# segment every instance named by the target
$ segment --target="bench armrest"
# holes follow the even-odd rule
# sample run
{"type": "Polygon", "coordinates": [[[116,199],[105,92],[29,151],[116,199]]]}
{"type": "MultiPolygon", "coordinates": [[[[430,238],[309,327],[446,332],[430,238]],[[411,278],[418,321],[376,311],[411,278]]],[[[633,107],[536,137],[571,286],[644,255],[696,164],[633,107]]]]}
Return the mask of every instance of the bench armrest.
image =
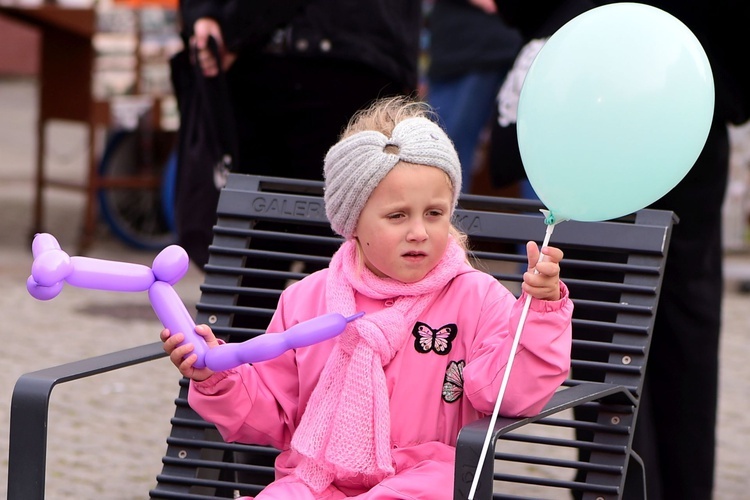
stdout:
{"type": "MultiPolygon", "coordinates": [[[[616,401],[624,401],[630,404],[635,404],[633,397],[624,386],[601,383],[584,383],[557,391],[541,412],[533,417],[519,418],[497,418],[490,443],[490,450],[494,450],[497,439],[508,432],[565,410],[593,401],[605,399],[616,401]]],[[[454,474],[454,500],[466,500],[469,494],[491,418],[485,417],[463,427],[458,435],[456,447],[456,460],[454,474]]],[[[483,500],[492,498],[494,452],[487,452],[485,457],[474,499],[483,500]]]]}
{"type": "Polygon", "coordinates": [[[45,489],[47,429],[50,396],[53,389],[57,384],[76,380],[165,357],[161,341],[136,347],[24,374],[16,382],[11,401],[9,441],[8,484],[8,500],[40,500],[44,498],[45,489]]]}

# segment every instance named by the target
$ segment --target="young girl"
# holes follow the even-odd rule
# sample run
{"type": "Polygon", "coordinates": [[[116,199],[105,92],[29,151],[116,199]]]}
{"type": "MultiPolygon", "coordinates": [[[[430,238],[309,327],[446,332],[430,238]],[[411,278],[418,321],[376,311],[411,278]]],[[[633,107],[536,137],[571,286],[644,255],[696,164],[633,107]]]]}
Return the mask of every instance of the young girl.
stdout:
{"type": "MultiPolygon", "coordinates": [[[[350,323],[339,337],[308,347],[288,351],[275,359],[218,373],[193,368],[192,345],[177,347],[185,336],[162,331],[163,347],[183,375],[190,378],[189,404],[208,421],[214,422],[226,441],[273,445],[282,451],[276,462],[277,478],[256,499],[390,499],[451,499],[456,437],[462,426],[493,411],[526,293],[533,297],[500,412],[509,417],[535,415],[567,376],[570,362],[572,303],[559,276],[560,249],[543,248],[545,259],[537,264],[540,249],[532,241],[527,245],[529,266],[519,301],[493,277],[469,266],[463,236],[450,224],[461,186],[461,170],[454,146],[423,103],[397,98],[379,101],[356,116],[325,158],[325,206],[332,228],[346,239],[326,268],[286,288],[267,331],[279,333],[300,322],[331,312],[351,315],[364,310],[365,316],[350,323]]],[[[195,328],[211,349],[219,343],[206,325],[195,328]]]]}

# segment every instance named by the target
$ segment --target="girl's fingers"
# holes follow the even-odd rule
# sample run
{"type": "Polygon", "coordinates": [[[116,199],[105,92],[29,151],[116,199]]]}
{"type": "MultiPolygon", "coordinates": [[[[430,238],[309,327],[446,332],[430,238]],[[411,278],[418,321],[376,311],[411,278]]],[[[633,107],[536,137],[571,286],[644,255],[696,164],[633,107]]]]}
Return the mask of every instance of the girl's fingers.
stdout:
{"type": "Polygon", "coordinates": [[[166,339],[163,338],[164,345],[163,347],[165,351],[169,353],[177,347],[185,339],[184,334],[178,333],[173,335],[169,335],[166,339]]]}
{"type": "MultiPolygon", "coordinates": [[[[189,343],[183,345],[175,347],[169,354],[170,359],[175,366],[180,367],[188,356],[193,352],[193,345],[189,343]]],[[[197,359],[197,355],[191,357],[197,359]]]]}
{"type": "Polygon", "coordinates": [[[528,269],[529,271],[533,270],[536,266],[538,262],[540,254],[539,248],[535,242],[529,241],[526,245],[527,258],[528,262],[528,269]]]}
{"type": "Polygon", "coordinates": [[[540,249],[535,242],[530,241],[526,244],[528,263],[528,271],[524,274],[522,288],[524,292],[534,297],[545,300],[559,300],[559,279],[560,267],[559,263],[562,259],[563,253],[559,248],[548,246],[540,249]],[[541,255],[545,256],[540,260],[541,255]]]}
{"type": "MultiPolygon", "coordinates": [[[[163,342],[163,349],[168,355],[171,361],[179,370],[183,376],[199,381],[204,380],[210,376],[212,372],[208,370],[196,370],[194,365],[198,358],[193,352],[195,346],[191,343],[180,344],[186,339],[183,333],[170,334],[169,329],[163,329],[159,336],[163,342]]],[[[206,343],[210,348],[219,345],[219,343],[208,325],[197,325],[195,331],[206,343]]]]}
{"type": "Polygon", "coordinates": [[[541,275],[545,277],[554,277],[559,275],[559,265],[555,262],[551,262],[543,261],[538,263],[536,267],[536,271],[541,275]]]}
{"type": "Polygon", "coordinates": [[[544,261],[559,263],[563,258],[563,253],[561,249],[551,246],[547,246],[542,249],[542,253],[546,256],[545,257],[544,261]]]}
{"type": "Polygon", "coordinates": [[[559,263],[563,257],[563,252],[558,248],[550,246],[547,246],[540,249],[536,242],[532,241],[528,241],[526,247],[529,268],[532,269],[539,263],[540,258],[540,254],[545,255],[541,262],[550,262],[559,263]]]}
{"type": "Polygon", "coordinates": [[[562,259],[563,253],[560,249],[548,246],[541,249],[537,246],[535,242],[527,242],[528,272],[535,271],[546,276],[552,277],[559,274],[559,263],[562,259]],[[544,258],[539,257],[543,254],[544,258]]]}
{"type": "Polygon", "coordinates": [[[160,339],[162,342],[166,342],[170,337],[170,335],[171,335],[169,330],[165,328],[160,333],[160,339]]]}
{"type": "Polygon", "coordinates": [[[194,371],[193,365],[197,359],[197,355],[193,354],[188,356],[184,359],[180,360],[180,362],[177,366],[182,374],[187,377],[191,377],[194,371]]]}
{"type": "Polygon", "coordinates": [[[196,325],[195,332],[203,338],[207,345],[212,346],[218,344],[218,342],[210,327],[204,324],[196,325]]]}
{"type": "Polygon", "coordinates": [[[556,280],[549,277],[541,273],[537,274],[531,273],[527,273],[526,279],[523,281],[530,287],[540,289],[553,289],[559,285],[556,280]]]}

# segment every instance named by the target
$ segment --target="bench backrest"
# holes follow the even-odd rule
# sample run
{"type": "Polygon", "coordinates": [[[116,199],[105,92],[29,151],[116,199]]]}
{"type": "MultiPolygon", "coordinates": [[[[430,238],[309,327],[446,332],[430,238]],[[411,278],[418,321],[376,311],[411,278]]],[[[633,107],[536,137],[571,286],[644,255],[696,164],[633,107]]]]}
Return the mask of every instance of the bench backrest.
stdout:
{"type": "MultiPolygon", "coordinates": [[[[219,336],[233,343],[264,333],[282,289],[289,283],[325,266],[341,241],[327,226],[320,182],[233,175],[220,196],[216,225],[200,301],[197,305],[196,322],[209,324],[219,336]]],[[[586,380],[627,386],[636,402],[640,394],[673,216],[671,212],[644,210],[622,221],[586,223],[565,222],[556,226],[551,243],[567,252],[561,272],[575,302],[573,374],[565,384],[572,387],[586,380]]],[[[499,442],[496,462],[530,462],[515,473],[511,465],[500,465],[495,477],[498,495],[515,490],[514,482],[547,482],[550,475],[561,475],[561,487],[590,492],[587,486],[571,484],[574,471],[588,471],[587,482],[596,483],[598,474],[613,475],[611,471],[594,463],[619,465],[629,449],[638,405],[630,404],[615,407],[594,406],[589,422],[569,416],[542,420],[544,428],[567,429],[565,436],[536,438],[512,433],[499,442]],[[514,452],[514,445],[537,440],[569,451],[559,460],[546,451],[514,452]],[[610,426],[616,417],[623,423],[620,443],[599,443],[598,428],[610,426]],[[569,454],[582,448],[592,452],[591,463],[581,463],[569,454]],[[590,432],[590,441],[585,443],[570,435],[571,429],[590,432]],[[511,476],[529,475],[531,480],[511,476]],[[555,473],[542,470],[551,466],[555,473]]],[[[209,499],[256,494],[274,478],[273,463],[277,449],[223,442],[213,426],[203,421],[187,405],[187,383],[183,379],[158,485],[150,493],[152,498],[209,499]]],[[[457,215],[458,225],[468,233],[478,265],[517,292],[526,261],[525,251],[519,247],[529,240],[541,241],[546,229],[536,201],[466,195],[462,197],[457,215]]],[[[616,498],[605,492],[601,498],[616,498]]],[[[537,493],[523,493],[530,498],[537,493]]]]}

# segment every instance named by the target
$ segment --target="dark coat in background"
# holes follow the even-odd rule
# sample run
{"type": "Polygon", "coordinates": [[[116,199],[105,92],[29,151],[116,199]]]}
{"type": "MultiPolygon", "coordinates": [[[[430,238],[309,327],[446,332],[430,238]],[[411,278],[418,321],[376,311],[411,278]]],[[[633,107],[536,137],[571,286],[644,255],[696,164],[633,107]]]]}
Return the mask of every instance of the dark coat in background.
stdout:
{"type": "MultiPolygon", "coordinates": [[[[238,147],[233,157],[233,171],[294,178],[322,179],[323,158],[353,114],[378,97],[415,92],[417,87],[417,64],[422,13],[420,0],[316,0],[289,2],[253,2],[245,0],[182,0],[181,5],[185,40],[189,40],[194,22],[201,17],[211,17],[219,21],[227,48],[239,55],[225,75],[233,125],[231,131],[238,147]]],[[[200,266],[205,264],[218,193],[196,192],[215,189],[205,169],[212,171],[214,162],[206,162],[182,142],[178,176],[188,177],[178,182],[176,216],[180,244],[193,250],[190,258],[200,266]],[[188,225],[193,227],[189,233],[179,229],[188,225]]],[[[181,133],[190,129],[191,123],[183,123],[181,133]]]]}

